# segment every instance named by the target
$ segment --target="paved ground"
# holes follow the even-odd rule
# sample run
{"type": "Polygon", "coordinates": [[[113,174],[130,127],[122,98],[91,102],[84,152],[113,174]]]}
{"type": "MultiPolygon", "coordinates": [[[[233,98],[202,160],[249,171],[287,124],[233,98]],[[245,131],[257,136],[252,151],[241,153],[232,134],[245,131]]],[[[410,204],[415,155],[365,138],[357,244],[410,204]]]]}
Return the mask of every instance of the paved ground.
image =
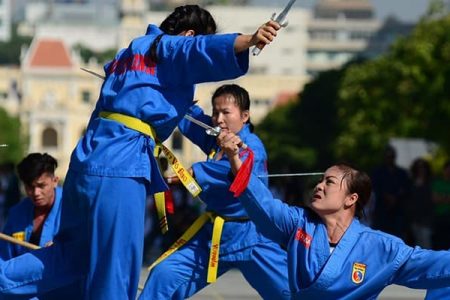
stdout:
{"type": "MultiPolygon", "coordinates": [[[[231,271],[220,277],[216,283],[209,286],[190,299],[199,300],[257,300],[261,298],[248,284],[242,276],[239,271],[231,271]]],[[[423,300],[426,292],[422,290],[415,290],[397,286],[390,286],[384,290],[378,299],[381,300],[423,300]]],[[[147,272],[144,269],[141,277],[142,285],[145,280],[147,272]]]]}

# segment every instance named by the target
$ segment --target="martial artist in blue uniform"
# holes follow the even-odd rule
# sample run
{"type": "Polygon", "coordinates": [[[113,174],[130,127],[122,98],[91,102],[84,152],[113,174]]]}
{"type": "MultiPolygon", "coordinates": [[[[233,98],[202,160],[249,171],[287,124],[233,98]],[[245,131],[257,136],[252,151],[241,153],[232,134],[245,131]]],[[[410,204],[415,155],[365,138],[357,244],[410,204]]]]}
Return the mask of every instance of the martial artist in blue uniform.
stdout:
{"type": "MultiPolygon", "coordinates": [[[[17,238],[24,241],[30,242],[33,228],[34,212],[34,204],[30,197],[26,197],[17,204],[11,208],[8,214],[8,218],[3,229],[3,233],[17,238]]],[[[44,247],[49,245],[53,240],[59,229],[60,221],[62,191],[62,187],[55,187],[55,199],[50,212],[44,222],[39,240],[37,246],[44,247]]],[[[31,251],[28,248],[15,244],[4,241],[0,241],[0,256],[4,261],[31,251]]]]}
{"type": "MultiPolygon", "coordinates": [[[[34,205],[31,198],[27,197],[11,208],[8,214],[8,218],[3,231],[6,234],[20,239],[29,243],[32,236],[34,213],[34,205]]],[[[52,242],[59,229],[60,223],[62,191],[62,187],[55,187],[55,200],[50,212],[44,222],[39,240],[37,246],[44,247],[49,246],[52,242]]],[[[71,288],[67,287],[53,290],[39,295],[32,299],[48,300],[73,299],[71,293],[78,288],[77,283],[73,283],[71,288]]],[[[30,249],[16,244],[0,241],[0,259],[7,260],[31,251],[30,249]]],[[[2,295],[1,299],[25,299],[24,297],[12,296],[9,298],[2,295]]]]}
{"type": "MultiPolygon", "coordinates": [[[[225,219],[220,240],[218,267],[218,277],[232,268],[238,268],[252,287],[256,289],[264,299],[289,299],[289,289],[287,275],[287,253],[277,244],[266,238],[258,231],[237,199],[228,191],[228,187],[221,186],[217,187],[210,185],[211,179],[203,170],[201,166],[206,165],[214,170],[218,166],[225,168],[225,175],[230,171],[228,159],[221,152],[216,142],[216,138],[207,134],[203,128],[187,120],[182,120],[179,125],[180,131],[194,143],[199,146],[206,155],[210,154],[206,162],[194,164],[192,169],[196,179],[200,186],[209,186],[206,190],[200,194],[200,198],[206,205],[206,211],[212,214],[212,220],[203,225],[201,229],[182,247],[156,265],[150,273],[140,299],[184,299],[191,296],[207,285],[208,261],[212,246],[211,242],[215,221],[214,216],[220,216],[225,219]]],[[[235,132],[254,153],[254,167],[255,173],[263,176],[267,174],[266,164],[267,158],[265,149],[259,138],[251,132],[249,120],[250,99],[247,91],[238,85],[231,84],[220,86],[212,96],[213,117],[205,115],[199,106],[192,107],[189,114],[202,122],[235,132]]],[[[261,180],[266,187],[268,183],[267,177],[262,177],[261,180]]]]}
{"type": "MultiPolygon", "coordinates": [[[[253,174],[248,185],[239,198],[251,218],[262,232],[275,241],[287,244],[289,277],[292,299],[374,299],[387,285],[396,284],[419,289],[427,289],[450,286],[450,251],[435,251],[409,247],[399,238],[367,227],[359,222],[364,206],[369,200],[371,192],[370,178],[364,173],[342,164],[330,167],[325,173],[323,178],[316,186],[308,208],[293,207],[274,199],[269,190],[253,174]]],[[[240,168],[235,144],[239,143],[239,138],[228,134],[218,137],[229,158],[234,174],[240,168]]],[[[215,170],[205,168],[211,177],[217,180],[210,185],[222,184],[230,185],[230,178],[215,170]]]]}
{"type": "Polygon", "coordinates": [[[147,195],[167,189],[153,156],[156,140],[163,142],[168,137],[192,104],[195,84],[203,82],[231,79],[245,74],[248,69],[249,48],[259,43],[268,44],[274,37],[280,26],[272,20],[263,25],[252,35],[226,34],[215,35],[216,25],[210,14],[196,5],[187,5],[178,8],[159,26],[149,25],[146,34],[133,40],[128,47],[117,54],[114,60],[105,66],[105,78],[98,101],[85,133],[72,154],[68,173],[64,182],[62,220],[60,232],[53,246],[35,251],[32,255],[24,256],[0,264],[0,293],[18,293],[43,290],[67,284],[83,276],[85,286],[80,292],[79,299],[134,299],[137,292],[142,259],[145,201],[147,195]]]}
{"type": "MultiPolygon", "coordinates": [[[[21,241],[25,241],[40,247],[46,247],[51,244],[60,227],[60,221],[62,198],[62,188],[58,186],[59,177],[54,174],[57,164],[56,159],[46,153],[31,153],[20,162],[17,167],[19,177],[24,184],[27,197],[23,199],[9,210],[7,221],[3,230],[4,233],[21,241]]],[[[7,260],[31,251],[29,248],[1,240],[0,243],[0,259],[7,260]]],[[[39,295],[39,299],[43,300],[60,299],[71,299],[73,290],[79,288],[78,283],[73,283],[72,288],[57,289],[39,295]]],[[[11,299],[25,299],[26,297],[11,296],[11,299]]],[[[9,296],[2,296],[1,299],[6,298],[9,296]]]]}

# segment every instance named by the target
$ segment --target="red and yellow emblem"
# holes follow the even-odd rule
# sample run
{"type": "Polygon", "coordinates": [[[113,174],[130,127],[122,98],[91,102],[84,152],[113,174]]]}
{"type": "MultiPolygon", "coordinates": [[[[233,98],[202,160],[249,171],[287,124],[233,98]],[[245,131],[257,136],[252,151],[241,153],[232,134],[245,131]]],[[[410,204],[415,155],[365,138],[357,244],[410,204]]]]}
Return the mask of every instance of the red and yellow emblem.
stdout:
{"type": "Polygon", "coordinates": [[[12,234],[12,237],[20,241],[25,241],[25,232],[23,231],[19,232],[16,232],[12,234]]]}
{"type": "Polygon", "coordinates": [[[353,265],[352,272],[352,281],[356,284],[361,284],[364,279],[365,274],[366,270],[366,265],[364,264],[355,262],[353,265]]]}

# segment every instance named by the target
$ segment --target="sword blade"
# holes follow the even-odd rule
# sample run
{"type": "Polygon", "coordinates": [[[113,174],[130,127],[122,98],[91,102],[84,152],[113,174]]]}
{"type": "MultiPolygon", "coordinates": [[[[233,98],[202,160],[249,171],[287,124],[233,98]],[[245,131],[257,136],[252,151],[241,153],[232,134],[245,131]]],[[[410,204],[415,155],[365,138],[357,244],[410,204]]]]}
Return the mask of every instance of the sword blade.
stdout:
{"type": "Polygon", "coordinates": [[[102,75],[88,69],[81,67],[80,68],[80,69],[99,78],[105,80],[105,76],[102,75]]]}
{"type": "Polygon", "coordinates": [[[205,129],[213,130],[214,129],[213,127],[206,124],[196,119],[191,116],[186,114],[184,117],[185,118],[191,122],[196,124],[204,128],[205,129]]]}
{"type": "Polygon", "coordinates": [[[274,174],[260,175],[257,177],[289,177],[306,176],[311,176],[322,175],[325,173],[321,172],[312,172],[310,173],[292,173],[274,174]]]}
{"type": "MultiPolygon", "coordinates": [[[[206,129],[206,134],[217,137],[220,133],[220,127],[215,127],[215,128],[204,123],[196,119],[191,116],[186,114],[184,117],[185,118],[193,123],[194,123],[200,126],[205,129],[206,129]]],[[[237,146],[243,149],[247,149],[248,146],[243,142],[241,141],[237,146]]]]}
{"type": "Polygon", "coordinates": [[[200,121],[196,119],[191,116],[186,114],[184,117],[185,118],[191,122],[196,124],[200,126],[205,129],[207,134],[213,136],[218,136],[220,133],[220,128],[218,127],[215,128],[200,121]]]}
{"type": "Polygon", "coordinates": [[[280,14],[276,17],[275,21],[280,24],[284,23],[284,21],[293,4],[294,4],[296,0],[290,0],[286,6],[284,8],[280,14]]]}

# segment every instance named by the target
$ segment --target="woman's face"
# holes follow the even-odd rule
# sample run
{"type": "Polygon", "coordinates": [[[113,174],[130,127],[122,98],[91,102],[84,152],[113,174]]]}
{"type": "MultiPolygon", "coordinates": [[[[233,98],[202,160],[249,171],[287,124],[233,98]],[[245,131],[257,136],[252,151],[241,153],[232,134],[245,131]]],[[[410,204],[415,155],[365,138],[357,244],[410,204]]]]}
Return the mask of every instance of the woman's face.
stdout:
{"type": "Polygon", "coordinates": [[[338,213],[352,206],[356,201],[358,197],[356,193],[349,194],[347,187],[347,178],[344,178],[344,174],[338,167],[334,166],[327,169],[323,177],[316,186],[311,201],[310,206],[319,216],[323,216],[338,213]]]}
{"type": "Polygon", "coordinates": [[[214,126],[218,126],[222,129],[225,129],[236,134],[240,131],[249,118],[249,111],[241,111],[239,107],[236,104],[235,98],[229,94],[225,94],[219,96],[214,99],[213,104],[212,121],[214,126]]]}

